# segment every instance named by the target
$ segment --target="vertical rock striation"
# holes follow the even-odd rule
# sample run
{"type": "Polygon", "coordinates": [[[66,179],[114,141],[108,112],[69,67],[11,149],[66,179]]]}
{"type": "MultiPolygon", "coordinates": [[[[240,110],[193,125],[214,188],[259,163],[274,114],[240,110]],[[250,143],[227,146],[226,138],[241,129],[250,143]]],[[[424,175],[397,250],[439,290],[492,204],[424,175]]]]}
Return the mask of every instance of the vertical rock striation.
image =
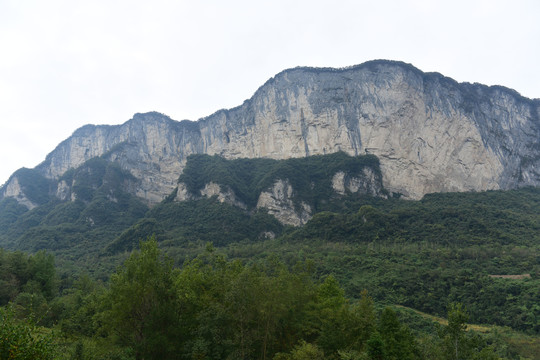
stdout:
{"type": "MultiPolygon", "coordinates": [[[[135,193],[152,204],[160,201],[174,189],[188,155],[196,153],[217,154],[229,159],[263,157],[282,159],[343,151],[351,155],[374,154],[380,159],[384,185],[388,190],[416,200],[427,193],[436,192],[506,189],[529,185],[537,186],[540,182],[540,100],[526,99],[511,89],[456,82],[437,73],[424,73],[408,64],[380,60],[342,69],[297,68],[283,71],[268,81],[240,106],[229,110],[221,110],[196,122],[186,121],[176,122],[159,113],[136,114],[130,121],[118,126],[84,126],[59,145],[36,170],[49,179],[57,179],[69,169],[80,165],[90,158],[98,156],[117,162],[140,181],[135,193]]],[[[24,199],[14,192],[17,177],[13,176],[0,190],[0,195],[24,199]]],[[[62,183],[50,193],[66,194],[66,183],[62,183]]]]}

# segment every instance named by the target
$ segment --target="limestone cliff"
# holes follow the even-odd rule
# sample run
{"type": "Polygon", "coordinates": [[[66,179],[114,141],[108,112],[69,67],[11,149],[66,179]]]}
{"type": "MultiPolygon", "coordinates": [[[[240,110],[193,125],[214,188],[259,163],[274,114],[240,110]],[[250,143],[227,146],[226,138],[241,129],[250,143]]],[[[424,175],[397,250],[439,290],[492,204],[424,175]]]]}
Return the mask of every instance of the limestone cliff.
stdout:
{"type": "MultiPolygon", "coordinates": [[[[229,159],[243,157],[264,157],[280,159],[343,151],[351,155],[374,154],[380,159],[384,185],[390,191],[415,200],[430,192],[506,189],[540,184],[540,100],[526,99],[511,89],[456,82],[437,73],[424,73],[410,65],[399,62],[374,61],[343,69],[295,68],[281,72],[256,91],[252,98],[235,108],[217,112],[196,122],[186,121],[176,122],[159,113],[136,114],[130,121],[118,126],[84,126],[59,145],[36,170],[49,179],[56,180],[69,169],[76,167],[92,157],[100,156],[118,163],[141,182],[134,192],[152,204],[160,201],[174,190],[188,155],[196,153],[218,154],[229,159]]],[[[15,175],[0,190],[0,196],[25,197],[15,191],[17,179],[15,175]]],[[[50,193],[67,194],[66,183],[59,183],[50,193]]]]}
{"type": "Polygon", "coordinates": [[[257,208],[266,208],[270,214],[276,217],[281,223],[296,226],[304,225],[312,216],[312,211],[310,206],[304,202],[300,202],[299,206],[295,206],[293,200],[294,190],[288,180],[280,180],[276,181],[272,187],[266,191],[262,192],[259,196],[257,204],[257,208]]]}

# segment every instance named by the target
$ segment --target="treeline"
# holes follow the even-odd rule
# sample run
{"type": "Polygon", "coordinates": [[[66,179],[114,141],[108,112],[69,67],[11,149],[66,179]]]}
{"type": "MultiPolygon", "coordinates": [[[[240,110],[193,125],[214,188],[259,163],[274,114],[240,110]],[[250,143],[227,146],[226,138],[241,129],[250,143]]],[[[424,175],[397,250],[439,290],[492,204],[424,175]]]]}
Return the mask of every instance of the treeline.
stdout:
{"type": "Polygon", "coordinates": [[[365,198],[357,199],[351,198],[345,199],[341,209],[316,214],[306,226],[299,229],[293,237],[305,239],[317,239],[331,241],[338,240],[356,243],[390,240],[409,243],[426,241],[437,244],[461,246],[481,246],[494,244],[536,247],[540,240],[540,219],[538,215],[540,211],[540,191],[535,188],[524,188],[519,190],[501,191],[490,191],[478,193],[461,193],[429,194],[419,201],[404,201],[392,199],[365,198]]]}
{"type": "Polygon", "coordinates": [[[272,359],[280,360],[329,359],[497,359],[506,354],[504,346],[496,343],[488,345],[482,337],[466,331],[467,314],[460,305],[450,305],[449,310],[449,324],[439,328],[438,333],[416,337],[409,327],[400,321],[395,311],[388,307],[378,310],[367,292],[362,292],[357,301],[347,299],[342,288],[332,276],[316,280],[310,262],[300,262],[290,269],[276,257],[270,257],[266,261],[249,265],[227,260],[211,246],[201,255],[177,269],[160,251],[155,240],[141,242],[141,250],[133,253],[111,278],[107,286],[97,284],[84,276],[62,291],[62,295],[50,300],[47,312],[53,312],[54,323],[39,327],[38,313],[24,314],[24,304],[13,304],[0,310],[0,354],[3,359],[272,359]]]}
{"type": "MultiPolygon", "coordinates": [[[[0,200],[0,244],[9,248],[35,252],[44,249],[53,251],[55,258],[42,252],[31,255],[15,252],[0,251],[0,306],[11,302],[14,318],[32,318],[37,325],[57,329],[59,336],[70,334],[68,354],[74,353],[74,340],[79,350],[98,358],[106,356],[129,356],[130,347],[112,339],[119,336],[98,316],[107,310],[101,305],[110,289],[108,280],[115,267],[127,259],[140,240],[155,234],[160,247],[173,260],[172,273],[177,274],[195,261],[210,262],[208,253],[194,260],[210,241],[225,258],[240,260],[241,273],[261,269],[260,279],[268,273],[270,258],[277,256],[285,269],[297,277],[296,263],[312,262],[312,272],[308,273],[315,288],[330,275],[337,280],[350,307],[358,302],[364,288],[379,306],[402,305],[434,315],[446,316],[449,303],[459,302],[468,310],[471,322],[510,327],[536,337],[537,344],[540,331],[540,266],[538,260],[540,245],[540,190],[536,188],[476,193],[431,194],[418,201],[406,201],[394,198],[385,199],[349,194],[342,197],[332,193],[330,179],[335,169],[376,168],[376,157],[352,158],[340,153],[334,155],[284,161],[239,159],[234,162],[211,156],[192,157],[188,163],[199,164],[184,173],[198,186],[212,180],[236,189],[247,203],[254,193],[277,177],[290,176],[290,182],[302,188],[296,194],[317,205],[317,214],[302,228],[285,227],[264,211],[247,211],[207,197],[196,201],[175,202],[172,196],[150,209],[122,189],[133,180],[116,166],[98,158],[64,175],[67,182],[80,181],[73,191],[78,200],[62,202],[54,199],[29,211],[12,198],[0,200]],[[495,279],[489,275],[514,275],[531,274],[524,279],[495,279]],[[54,259],[57,263],[59,274],[54,271],[54,259]],[[269,164],[269,172],[260,164],[269,164]]],[[[304,334],[292,348],[274,350],[290,355],[303,339],[305,348],[331,354],[316,336],[310,337],[304,334]]],[[[421,354],[426,354],[422,335],[414,332],[421,354]]],[[[441,340],[435,330],[426,328],[424,332],[433,335],[429,342],[436,343],[441,340]]],[[[208,328],[220,338],[229,336],[208,328]]],[[[382,315],[379,309],[374,312],[377,320],[382,315]]],[[[537,345],[525,344],[522,348],[533,348],[537,345]]],[[[28,184],[34,180],[24,173],[28,184]]]]}

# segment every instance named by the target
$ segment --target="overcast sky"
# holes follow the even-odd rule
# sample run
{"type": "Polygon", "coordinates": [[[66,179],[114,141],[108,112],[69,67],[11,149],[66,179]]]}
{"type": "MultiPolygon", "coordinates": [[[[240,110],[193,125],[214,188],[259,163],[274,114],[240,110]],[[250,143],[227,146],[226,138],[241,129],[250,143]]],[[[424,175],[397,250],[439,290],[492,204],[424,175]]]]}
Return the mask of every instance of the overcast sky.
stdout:
{"type": "Polygon", "coordinates": [[[140,0],[121,1],[113,0],[0,0],[0,186],[19,167],[35,167],[63,140],[84,124],[119,124],[129,120],[135,112],[159,111],[176,120],[196,120],[220,109],[239,105],[270,77],[287,68],[299,66],[343,67],[375,59],[402,60],[424,71],[436,71],[460,81],[507,86],[530,98],[540,98],[540,1],[534,0],[451,0],[439,1],[417,0],[390,1],[250,0],[194,0],[190,1],[140,0]]]}

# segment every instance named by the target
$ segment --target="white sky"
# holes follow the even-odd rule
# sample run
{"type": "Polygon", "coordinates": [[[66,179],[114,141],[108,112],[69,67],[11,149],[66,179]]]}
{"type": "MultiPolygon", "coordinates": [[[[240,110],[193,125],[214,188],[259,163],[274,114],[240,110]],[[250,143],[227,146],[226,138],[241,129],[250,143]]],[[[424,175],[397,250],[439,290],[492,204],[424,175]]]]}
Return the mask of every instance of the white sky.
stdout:
{"type": "Polygon", "coordinates": [[[540,0],[446,0],[442,1],[340,0],[190,0],[128,0],[0,0],[0,186],[18,167],[35,167],[59,143],[84,124],[119,124],[129,120],[135,112],[159,111],[177,120],[196,120],[220,109],[238,106],[268,79],[284,69],[299,66],[343,67],[375,59],[401,60],[412,64],[424,71],[437,71],[456,80],[507,86],[530,98],[540,98],[540,0]]]}

